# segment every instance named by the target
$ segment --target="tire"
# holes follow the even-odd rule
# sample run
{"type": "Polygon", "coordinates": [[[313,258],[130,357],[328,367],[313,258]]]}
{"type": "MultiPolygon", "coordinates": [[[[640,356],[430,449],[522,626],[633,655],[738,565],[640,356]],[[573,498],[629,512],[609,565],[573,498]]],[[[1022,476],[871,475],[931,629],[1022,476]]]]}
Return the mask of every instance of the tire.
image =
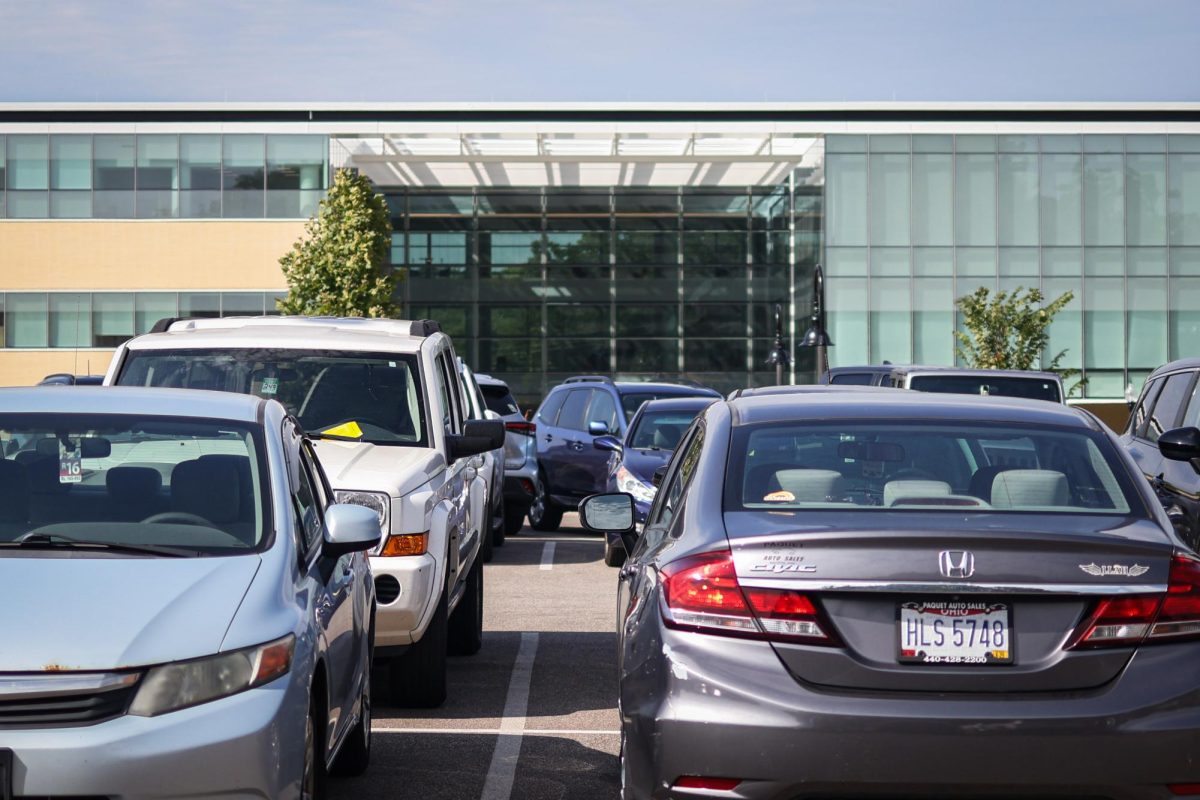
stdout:
{"type": "Polygon", "coordinates": [[[330,770],[331,775],[339,777],[355,777],[363,774],[369,766],[371,750],[371,710],[370,669],[366,673],[361,700],[361,712],[358,724],[348,736],[330,770]]]}
{"type": "Polygon", "coordinates": [[[449,622],[448,648],[451,655],[462,656],[474,655],[480,650],[482,643],[483,605],[483,564],[477,559],[466,579],[466,586],[462,597],[449,622]]]}
{"type": "Polygon", "coordinates": [[[623,565],[626,559],[627,555],[623,547],[616,547],[606,539],[604,549],[604,563],[610,567],[619,567],[623,565]]]}
{"type": "Polygon", "coordinates": [[[398,706],[408,708],[436,708],[444,703],[446,696],[447,618],[447,599],[444,591],[433,618],[421,639],[400,656],[391,660],[389,667],[389,685],[392,702],[398,706]]]}
{"type": "Polygon", "coordinates": [[[559,530],[564,510],[555,507],[547,491],[543,477],[540,472],[535,480],[535,491],[533,501],[528,513],[530,526],[536,530],[544,532],[553,532],[559,530]]]}
{"type": "Polygon", "coordinates": [[[318,752],[318,742],[324,741],[324,721],[316,697],[311,697],[309,711],[305,728],[305,749],[300,791],[300,800],[324,800],[326,793],[326,768],[323,753],[318,752]]]}
{"type": "MultiPolygon", "coordinates": [[[[490,516],[487,520],[487,524],[481,527],[480,538],[479,560],[486,562],[491,562],[494,554],[494,546],[493,533],[491,527],[492,522],[490,516]]],[[[490,513],[490,505],[488,510],[490,513]]]]}
{"type": "Polygon", "coordinates": [[[504,516],[504,532],[505,536],[516,536],[524,526],[526,513],[521,510],[506,506],[504,516]]]}
{"type": "Polygon", "coordinates": [[[492,518],[492,526],[491,533],[492,543],[494,547],[502,547],[505,542],[507,534],[507,525],[506,504],[502,493],[495,513],[492,518]]]}

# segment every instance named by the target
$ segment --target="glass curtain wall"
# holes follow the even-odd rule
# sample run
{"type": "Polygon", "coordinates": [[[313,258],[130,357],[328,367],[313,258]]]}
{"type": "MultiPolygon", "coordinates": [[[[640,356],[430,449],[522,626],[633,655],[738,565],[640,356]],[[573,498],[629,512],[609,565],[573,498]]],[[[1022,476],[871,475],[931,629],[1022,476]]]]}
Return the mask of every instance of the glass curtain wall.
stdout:
{"type": "Polygon", "coordinates": [[[1038,287],[1051,299],[1071,290],[1075,299],[1055,320],[1044,362],[1066,349],[1061,365],[1081,369],[1087,378],[1087,397],[1121,398],[1128,382],[1137,390],[1148,372],[1166,361],[1200,352],[1200,239],[1200,135],[965,135],[827,136],[825,166],[827,217],[825,228],[827,286],[833,365],[878,362],[954,364],[955,301],[982,286],[994,291],[1038,287]]]}

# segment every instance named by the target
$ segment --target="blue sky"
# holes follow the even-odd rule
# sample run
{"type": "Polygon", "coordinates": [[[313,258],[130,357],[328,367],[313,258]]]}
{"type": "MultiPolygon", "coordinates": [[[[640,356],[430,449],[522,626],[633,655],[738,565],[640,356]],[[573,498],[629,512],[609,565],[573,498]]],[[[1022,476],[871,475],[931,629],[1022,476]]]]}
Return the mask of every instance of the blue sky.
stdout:
{"type": "Polygon", "coordinates": [[[487,0],[0,0],[0,101],[421,101],[624,101],[1085,100],[1200,101],[1200,0],[487,0]]]}

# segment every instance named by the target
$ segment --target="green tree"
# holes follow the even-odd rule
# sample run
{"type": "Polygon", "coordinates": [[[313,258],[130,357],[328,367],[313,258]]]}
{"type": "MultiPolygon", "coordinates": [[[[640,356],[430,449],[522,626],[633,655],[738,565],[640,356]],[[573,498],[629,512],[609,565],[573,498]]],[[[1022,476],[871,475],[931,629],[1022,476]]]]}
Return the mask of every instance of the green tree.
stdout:
{"type": "MultiPolygon", "coordinates": [[[[1074,294],[1069,291],[1048,304],[1044,304],[1045,297],[1039,289],[1019,287],[1011,292],[999,291],[993,297],[989,288],[981,287],[973,293],[959,299],[955,305],[963,315],[964,331],[955,331],[957,355],[969,368],[1027,370],[1036,369],[1049,342],[1049,327],[1056,315],[1073,300],[1074,294]]],[[[1057,373],[1065,380],[1077,374],[1077,370],[1059,367],[1068,350],[1064,349],[1052,357],[1044,368],[1057,373]]],[[[1070,394],[1080,389],[1085,382],[1081,381],[1071,387],[1070,394]]]]}
{"type": "Polygon", "coordinates": [[[314,316],[395,317],[397,310],[393,298],[397,277],[388,267],[391,238],[390,216],[384,198],[376,192],[367,178],[349,170],[338,170],[325,199],[320,202],[318,213],[305,224],[305,235],[279,260],[290,290],[288,296],[278,301],[278,309],[285,314],[314,316]]]}

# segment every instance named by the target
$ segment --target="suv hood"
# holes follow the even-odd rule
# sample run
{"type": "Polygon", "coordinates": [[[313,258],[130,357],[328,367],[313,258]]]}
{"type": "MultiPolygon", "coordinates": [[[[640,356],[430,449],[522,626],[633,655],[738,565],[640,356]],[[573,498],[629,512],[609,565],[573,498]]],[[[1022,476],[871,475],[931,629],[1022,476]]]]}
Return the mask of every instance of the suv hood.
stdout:
{"type": "Polygon", "coordinates": [[[378,491],[394,496],[403,496],[423,485],[445,468],[445,460],[441,453],[430,448],[375,444],[364,442],[346,442],[334,440],[316,440],[314,444],[317,455],[333,488],[341,490],[378,491]]]}
{"type": "Polygon", "coordinates": [[[6,646],[0,652],[0,672],[101,671],[158,664],[216,654],[262,560],[256,555],[181,558],[80,556],[77,552],[42,553],[0,558],[0,582],[10,597],[21,599],[9,608],[0,626],[6,646]]]}

